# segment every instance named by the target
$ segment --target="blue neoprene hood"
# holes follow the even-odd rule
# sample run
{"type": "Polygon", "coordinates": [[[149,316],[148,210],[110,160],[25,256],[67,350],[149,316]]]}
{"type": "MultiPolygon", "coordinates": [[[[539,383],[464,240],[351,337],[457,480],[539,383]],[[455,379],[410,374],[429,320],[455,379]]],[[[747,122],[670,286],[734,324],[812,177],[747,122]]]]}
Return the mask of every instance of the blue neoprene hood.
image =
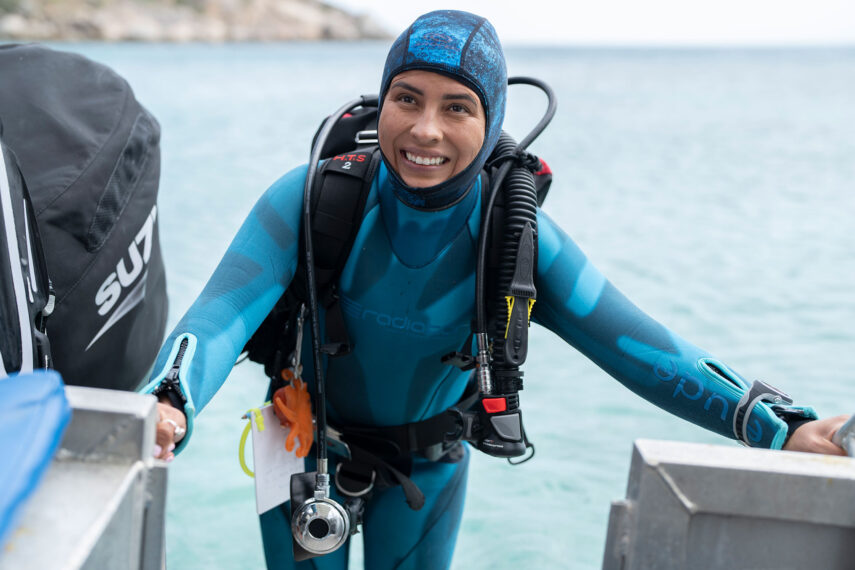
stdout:
{"type": "Polygon", "coordinates": [[[484,144],[471,164],[464,170],[445,182],[428,188],[414,188],[406,185],[383,156],[392,179],[396,195],[407,204],[416,208],[433,210],[445,208],[457,202],[472,185],[499,138],[504,118],[507,87],[507,73],[503,51],[495,30],[485,18],[463,11],[441,10],[422,15],[396,39],[388,54],[383,73],[380,92],[380,106],[393,78],[402,72],[412,70],[423,70],[441,73],[461,82],[478,94],[486,114],[486,128],[484,144]]]}

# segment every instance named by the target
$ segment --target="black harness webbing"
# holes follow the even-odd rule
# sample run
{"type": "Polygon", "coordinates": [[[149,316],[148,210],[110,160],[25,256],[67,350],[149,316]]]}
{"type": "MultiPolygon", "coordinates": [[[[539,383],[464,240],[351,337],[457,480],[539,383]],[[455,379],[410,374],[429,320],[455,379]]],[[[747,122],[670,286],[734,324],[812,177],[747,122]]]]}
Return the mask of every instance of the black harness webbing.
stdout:
{"type": "Polygon", "coordinates": [[[326,310],[326,337],[328,341],[322,348],[323,352],[333,357],[348,354],[352,348],[345,326],[336,288],[338,279],[346,263],[361,224],[367,199],[380,159],[379,149],[374,148],[334,156],[325,162],[320,173],[318,185],[312,195],[313,220],[312,225],[315,248],[315,263],[320,302],[326,310]]]}
{"type": "Polygon", "coordinates": [[[473,383],[459,402],[444,412],[418,422],[393,426],[371,427],[345,427],[340,429],[343,441],[347,446],[351,457],[341,457],[336,472],[335,482],[340,492],[350,497],[368,497],[373,490],[401,485],[408,504],[415,511],[424,505],[424,495],[409,477],[413,456],[419,454],[432,461],[457,461],[462,455],[456,451],[461,441],[471,434],[474,415],[470,410],[480,396],[473,383]]]}
{"type": "MultiPolygon", "coordinates": [[[[347,334],[336,288],[338,279],[346,262],[361,224],[366,202],[380,159],[380,151],[373,147],[332,157],[324,163],[312,194],[313,239],[319,300],[326,312],[326,342],[321,349],[330,356],[340,356],[351,352],[352,346],[347,334]]],[[[263,364],[267,375],[278,385],[281,370],[288,365],[288,358],[294,347],[295,338],[293,326],[298,307],[308,299],[305,260],[300,256],[295,274],[288,288],[243,348],[250,360],[263,364]]]]}

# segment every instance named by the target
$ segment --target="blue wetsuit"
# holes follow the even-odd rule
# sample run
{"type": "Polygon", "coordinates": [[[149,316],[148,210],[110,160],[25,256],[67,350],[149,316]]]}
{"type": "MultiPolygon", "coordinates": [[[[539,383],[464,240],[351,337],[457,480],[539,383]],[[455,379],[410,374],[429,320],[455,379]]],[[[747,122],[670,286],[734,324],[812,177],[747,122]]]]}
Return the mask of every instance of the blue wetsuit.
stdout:
{"type": "MultiPolygon", "coordinates": [[[[469,374],[440,362],[440,356],[458,349],[468,337],[474,312],[474,271],[481,202],[479,180],[457,204],[435,213],[409,207],[395,196],[385,165],[381,165],[370,193],[363,222],[339,283],[346,325],[355,347],[351,355],[331,360],[327,369],[329,418],[336,424],[387,426],[419,421],[443,412],[461,399],[469,374]]],[[[720,361],[708,366],[713,357],[681,339],[637,309],[603,277],[565,233],[543,212],[539,212],[538,298],[532,317],[567,341],[632,390],[675,414],[730,438],[733,410],[743,390],[716,371],[732,374],[720,361]]],[[[158,359],[155,370],[164,370],[170,366],[177,338],[190,334],[198,341],[183,361],[181,381],[197,412],[206,405],[228,375],[243,346],[283,292],[296,270],[305,166],[286,174],[265,193],[244,223],[204,291],[177,326],[158,359]]],[[[399,487],[378,493],[367,506],[364,526],[366,567],[438,568],[448,566],[462,510],[468,457],[456,463],[417,461],[411,477],[425,494],[428,503],[419,511],[410,510],[399,487]]],[[[287,521],[278,509],[261,516],[266,555],[271,568],[289,567],[291,547],[287,521]]],[[[754,445],[765,447],[781,447],[787,426],[763,404],[756,406],[748,421],[754,445]]],[[[344,550],[313,561],[318,567],[344,568],[344,550]]],[[[311,380],[311,360],[306,358],[304,377],[311,380]]]]}
{"type": "MultiPolygon", "coordinates": [[[[488,152],[483,151],[468,170],[429,191],[407,189],[384,162],[375,176],[358,235],[338,284],[345,324],[354,345],[352,353],[327,363],[327,401],[330,421],[340,425],[392,426],[419,421],[441,413],[461,399],[469,374],[441,362],[442,355],[458,350],[467,338],[475,315],[474,282],[481,202],[479,172],[488,152]]],[[[537,299],[532,318],[564,339],[633,391],[670,412],[732,439],[734,410],[748,384],[715,358],[681,339],[640,311],[606,280],[565,233],[543,211],[538,213],[537,299]]],[[[228,375],[243,346],[290,283],[297,266],[305,166],[287,173],[262,196],[241,228],[205,289],[171,334],[155,364],[156,377],[146,389],[152,391],[174,361],[182,338],[188,341],[180,372],[181,388],[187,398],[188,433],[178,448],[185,446],[192,432],[193,416],[209,402],[228,375]]],[[[449,566],[463,506],[469,450],[457,462],[432,462],[415,457],[411,477],[427,498],[420,511],[409,509],[400,486],[376,492],[364,515],[365,561],[368,568],[440,568],[449,566]]],[[[408,67],[450,73],[447,52],[426,63],[420,49],[400,50],[418,40],[419,22],[440,19],[423,35],[430,48],[449,46],[450,30],[462,29],[455,54],[474,46],[485,52],[476,35],[489,32],[487,40],[496,42],[489,23],[461,13],[445,12],[424,16],[397,41],[390,54],[381,94],[394,74],[408,67]],[[437,41],[437,28],[445,34],[437,41]]],[[[486,147],[495,144],[504,104],[504,75],[490,83],[479,76],[484,65],[454,72],[476,89],[488,113],[486,147]]],[[[282,510],[273,509],[260,517],[269,568],[294,568],[288,522],[282,510]]],[[[782,447],[788,428],[765,403],[754,406],[747,419],[749,444],[774,448],[782,447]]],[[[302,564],[326,568],[346,568],[347,548],[302,564]]],[[[304,357],[304,379],[312,379],[311,360],[304,357]]]]}

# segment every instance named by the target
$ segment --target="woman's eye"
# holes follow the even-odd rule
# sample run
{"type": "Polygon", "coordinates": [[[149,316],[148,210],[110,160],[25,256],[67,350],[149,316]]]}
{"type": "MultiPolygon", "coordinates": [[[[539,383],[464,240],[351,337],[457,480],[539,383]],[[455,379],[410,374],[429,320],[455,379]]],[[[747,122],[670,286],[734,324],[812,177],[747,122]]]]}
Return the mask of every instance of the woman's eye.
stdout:
{"type": "Polygon", "coordinates": [[[403,103],[414,103],[415,101],[414,97],[411,95],[407,94],[403,94],[398,97],[399,101],[403,103]]]}
{"type": "Polygon", "coordinates": [[[468,113],[469,111],[467,107],[463,105],[454,103],[456,104],[454,104],[450,105],[449,109],[454,113],[468,113]]]}

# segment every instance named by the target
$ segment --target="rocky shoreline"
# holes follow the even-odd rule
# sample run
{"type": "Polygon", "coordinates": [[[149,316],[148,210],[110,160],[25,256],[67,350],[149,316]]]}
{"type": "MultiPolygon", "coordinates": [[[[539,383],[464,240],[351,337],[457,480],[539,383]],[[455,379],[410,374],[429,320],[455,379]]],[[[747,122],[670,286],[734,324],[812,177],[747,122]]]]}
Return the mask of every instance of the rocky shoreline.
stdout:
{"type": "Polygon", "coordinates": [[[364,15],[355,15],[317,0],[0,0],[0,40],[77,41],[211,42],[384,39],[390,37],[388,32],[364,15]]]}

